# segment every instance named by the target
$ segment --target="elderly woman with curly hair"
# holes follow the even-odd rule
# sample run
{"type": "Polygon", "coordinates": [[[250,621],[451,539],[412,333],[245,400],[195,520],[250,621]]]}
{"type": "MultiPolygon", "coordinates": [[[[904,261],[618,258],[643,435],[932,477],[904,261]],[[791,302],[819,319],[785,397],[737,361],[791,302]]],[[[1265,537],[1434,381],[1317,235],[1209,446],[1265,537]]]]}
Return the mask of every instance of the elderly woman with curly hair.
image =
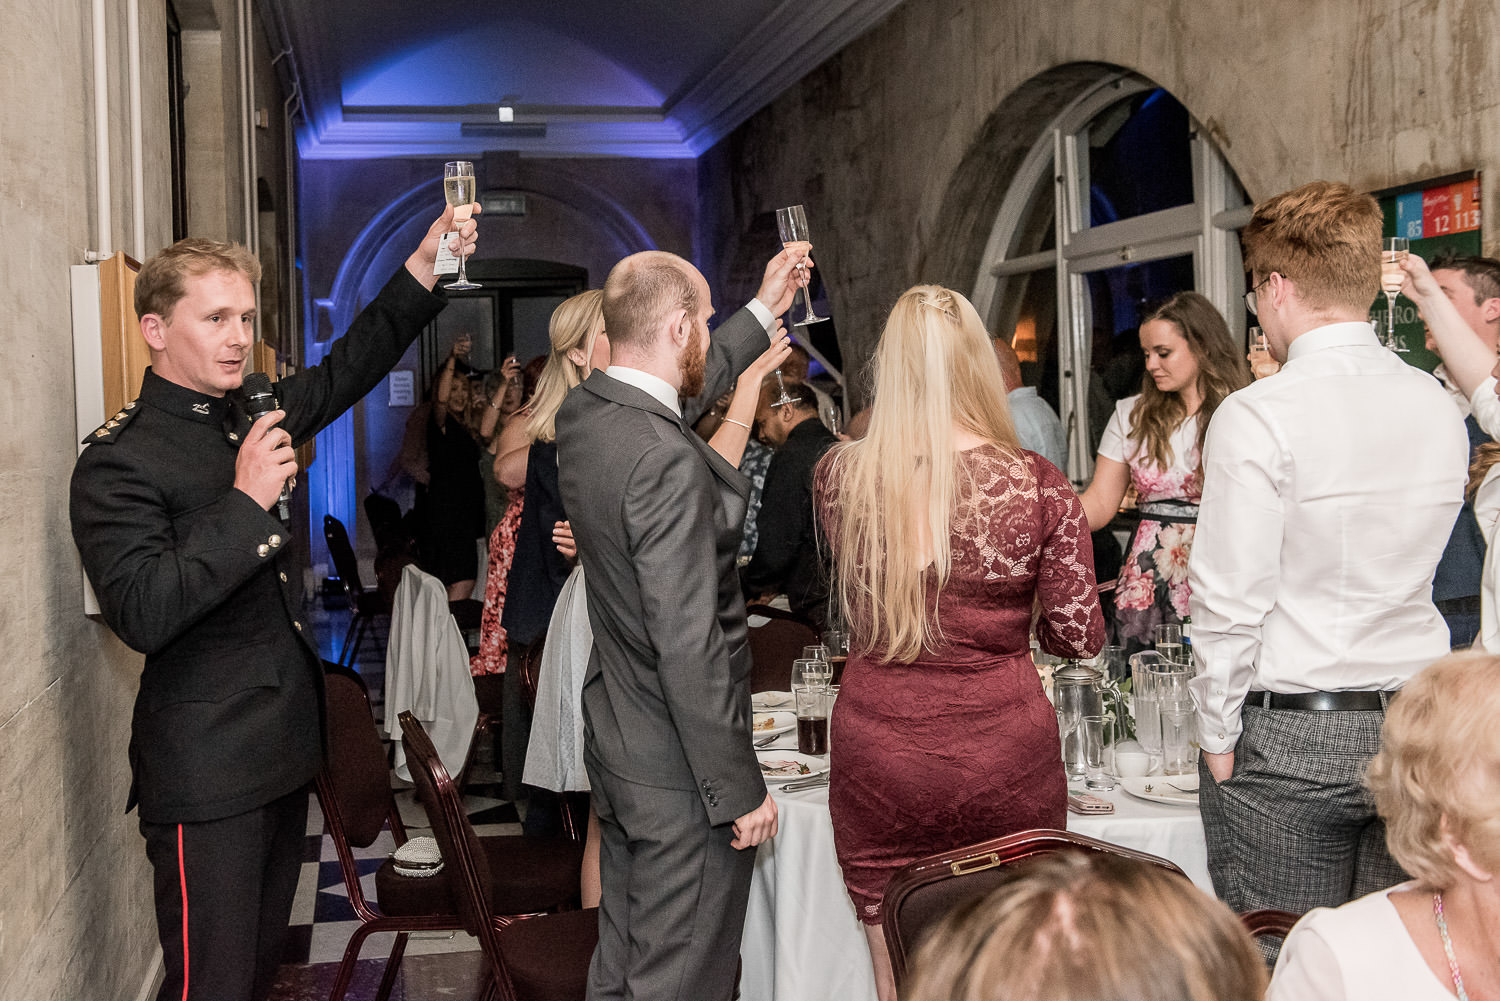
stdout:
{"type": "Polygon", "coordinates": [[[1342,999],[1411,1001],[1500,999],[1500,725],[1500,657],[1462,653],[1439,660],[1409,683],[1391,706],[1383,732],[1383,748],[1370,764],[1368,780],[1386,827],[1389,852],[1415,879],[1331,909],[1319,908],[1304,916],[1286,940],[1267,997],[1269,1001],[1338,1001],[1342,999]]]}

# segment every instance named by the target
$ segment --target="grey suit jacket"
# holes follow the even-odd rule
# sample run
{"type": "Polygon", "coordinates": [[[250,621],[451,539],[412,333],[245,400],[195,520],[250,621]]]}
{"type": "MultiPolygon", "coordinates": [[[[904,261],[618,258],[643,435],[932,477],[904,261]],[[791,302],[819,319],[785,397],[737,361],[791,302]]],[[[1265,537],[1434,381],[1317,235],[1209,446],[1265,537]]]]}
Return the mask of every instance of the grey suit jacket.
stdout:
{"type": "MultiPolygon", "coordinates": [[[[758,807],[767,793],[750,741],[749,654],[744,607],[735,566],[750,482],[697,437],[687,423],[703,406],[689,402],[683,421],[647,393],[597,372],[569,394],[556,417],[560,488],[583,562],[594,645],[582,695],[587,750],[597,763],[627,781],[649,786],[697,790],[712,825],[728,823],[758,807]]],[[[701,401],[713,400],[767,345],[765,330],[743,309],[715,331],[701,401]]]]}

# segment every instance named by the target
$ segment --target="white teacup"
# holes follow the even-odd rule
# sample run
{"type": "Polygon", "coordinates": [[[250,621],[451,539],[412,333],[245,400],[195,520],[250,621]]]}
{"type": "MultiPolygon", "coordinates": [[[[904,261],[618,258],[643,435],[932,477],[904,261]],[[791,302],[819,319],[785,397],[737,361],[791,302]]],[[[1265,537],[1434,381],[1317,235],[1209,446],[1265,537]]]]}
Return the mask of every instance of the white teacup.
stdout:
{"type": "Polygon", "coordinates": [[[1151,769],[1150,755],[1135,741],[1125,741],[1114,748],[1114,773],[1120,777],[1133,777],[1149,775],[1151,769]]]}

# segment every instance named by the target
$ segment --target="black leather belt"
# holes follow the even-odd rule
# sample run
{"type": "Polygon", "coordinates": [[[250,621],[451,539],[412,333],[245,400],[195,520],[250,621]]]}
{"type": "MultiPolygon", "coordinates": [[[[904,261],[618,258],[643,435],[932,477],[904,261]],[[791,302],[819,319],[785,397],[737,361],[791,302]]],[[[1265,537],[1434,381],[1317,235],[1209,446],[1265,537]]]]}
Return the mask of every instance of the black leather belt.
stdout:
{"type": "Polygon", "coordinates": [[[1387,691],[1348,691],[1326,692],[1276,693],[1259,690],[1252,690],[1247,693],[1245,704],[1271,709],[1298,711],[1384,711],[1389,702],[1399,694],[1399,690],[1387,691]]]}
{"type": "Polygon", "coordinates": [[[1444,616],[1477,616],[1481,614],[1481,598],[1477,595],[1438,600],[1434,602],[1440,613],[1444,616]]]}

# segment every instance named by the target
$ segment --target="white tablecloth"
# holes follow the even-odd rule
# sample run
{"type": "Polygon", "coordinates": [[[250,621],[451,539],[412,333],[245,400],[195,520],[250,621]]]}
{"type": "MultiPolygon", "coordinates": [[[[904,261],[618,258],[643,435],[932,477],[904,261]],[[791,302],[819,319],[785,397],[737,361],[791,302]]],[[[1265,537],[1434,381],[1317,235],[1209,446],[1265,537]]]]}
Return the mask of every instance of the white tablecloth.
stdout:
{"type": "MultiPolygon", "coordinates": [[[[788,794],[772,789],[779,811],[779,835],[759,849],[749,899],[742,942],[741,995],[744,1001],[877,1001],[866,939],[846,892],[834,850],[827,787],[788,794]]],[[[1197,809],[1141,801],[1119,789],[1098,795],[1116,804],[1116,814],[1100,816],[1068,815],[1071,831],[1170,859],[1182,868],[1195,883],[1211,894],[1203,830],[1197,809]]],[[[794,746],[794,733],[775,745],[794,746]]]]}
{"type": "Polygon", "coordinates": [[[1214,893],[1207,866],[1206,843],[1200,814],[1196,808],[1149,802],[1133,797],[1118,786],[1114,791],[1092,793],[1115,804],[1115,813],[1106,815],[1079,815],[1069,812],[1067,827],[1072,832],[1155,855],[1175,863],[1193,882],[1210,895],[1214,893]]]}

